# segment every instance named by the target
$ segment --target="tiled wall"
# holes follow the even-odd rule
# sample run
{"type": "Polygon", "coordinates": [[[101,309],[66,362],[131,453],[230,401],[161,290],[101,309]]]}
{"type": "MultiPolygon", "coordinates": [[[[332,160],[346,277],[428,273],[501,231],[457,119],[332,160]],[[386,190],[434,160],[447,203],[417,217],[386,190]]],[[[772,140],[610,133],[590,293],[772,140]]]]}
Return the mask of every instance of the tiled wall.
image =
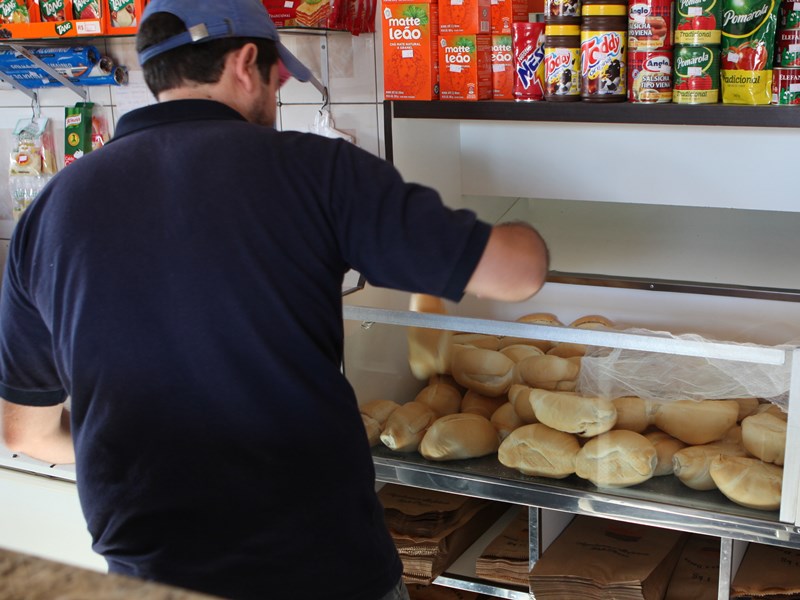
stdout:
{"type": "MultiPolygon", "coordinates": [[[[329,107],[336,129],[354,137],[357,145],[379,156],[384,156],[383,137],[382,79],[378,67],[376,40],[381,37],[372,33],[353,36],[344,32],[307,32],[287,30],[281,34],[285,45],[309,67],[319,81],[324,82],[327,76],[329,107]]],[[[125,86],[100,86],[86,87],[88,100],[100,105],[113,133],[113,125],[120,116],[131,109],[154,101],[144,85],[141,72],[136,59],[134,38],[128,37],[96,42],[98,49],[129,69],[129,84],[125,86]]],[[[280,91],[277,129],[308,131],[322,108],[323,97],[312,84],[291,80],[280,91]]],[[[6,84],[0,84],[0,157],[9,157],[13,130],[18,121],[32,115],[31,99],[6,84]]],[[[57,156],[63,166],[64,130],[64,107],[81,100],[77,94],[64,88],[39,89],[40,113],[52,120],[57,156]]],[[[8,169],[0,166],[0,261],[4,259],[4,248],[13,228],[8,182],[8,169]]]]}

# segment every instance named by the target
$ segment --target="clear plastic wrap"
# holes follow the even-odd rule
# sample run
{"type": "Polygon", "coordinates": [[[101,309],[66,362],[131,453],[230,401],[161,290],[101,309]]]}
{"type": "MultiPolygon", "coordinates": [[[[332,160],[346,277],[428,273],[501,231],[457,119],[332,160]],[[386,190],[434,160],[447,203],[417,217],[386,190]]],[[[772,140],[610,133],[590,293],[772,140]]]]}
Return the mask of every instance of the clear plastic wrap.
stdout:
{"type": "Polygon", "coordinates": [[[9,188],[12,204],[12,216],[16,221],[57,170],[52,130],[48,119],[41,117],[34,118],[20,120],[15,128],[9,162],[9,188]]]}
{"type": "MultiPolygon", "coordinates": [[[[625,349],[589,347],[582,360],[577,389],[582,395],[609,398],[635,396],[659,402],[682,400],[729,399],[733,398],[756,397],[771,401],[786,412],[787,408],[791,365],[789,359],[782,365],[759,364],[748,362],[668,354],[625,349]]],[[[695,334],[674,335],[667,332],[657,332],[641,329],[628,329],[626,333],[644,334],[696,342],[718,342],[695,334]]],[[[800,341],[787,343],[774,348],[791,350],[800,345],[800,341]]],[[[760,347],[754,344],[736,344],[741,346],[760,347]]]]}

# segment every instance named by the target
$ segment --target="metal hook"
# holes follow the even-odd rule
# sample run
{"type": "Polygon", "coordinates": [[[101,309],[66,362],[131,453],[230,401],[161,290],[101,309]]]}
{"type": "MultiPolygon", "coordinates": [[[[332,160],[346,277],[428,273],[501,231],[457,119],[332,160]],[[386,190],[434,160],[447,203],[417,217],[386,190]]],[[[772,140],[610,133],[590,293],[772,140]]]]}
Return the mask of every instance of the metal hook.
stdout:
{"type": "Polygon", "coordinates": [[[38,119],[41,115],[41,107],[39,101],[38,93],[34,91],[31,95],[31,102],[32,114],[34,119],[38,119]]]}

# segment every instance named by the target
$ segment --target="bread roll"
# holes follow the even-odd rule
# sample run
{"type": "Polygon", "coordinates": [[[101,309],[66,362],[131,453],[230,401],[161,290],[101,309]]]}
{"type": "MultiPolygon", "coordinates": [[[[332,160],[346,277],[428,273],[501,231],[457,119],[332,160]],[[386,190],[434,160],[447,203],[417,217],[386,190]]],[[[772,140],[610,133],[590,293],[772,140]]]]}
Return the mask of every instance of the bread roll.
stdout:
{"type": "Polygon", "coordinates": [[[489,334],[471,333],[454,333],[452,339],[452,344],[492,350],[498,350],[500,346],[500,338],[489,334]]]}
{"type": "Polygon", "coordinates": [[[755,458],[727,456],[722,455],[715,458],[712,462],[710,468],[710,475],[716,485],[722,493],[732,501],[746,507],[763,510],[776,510],[780,509],[782,487],[783,469],[773,464],[763,462],[755,458]]]}
{"type": "Polygon", "coordinates": [[[659,476],[672,475],[674,472],[673,461],[673,457],[676,452],[686,447],[685,443],[675,438],[664,432],[658,430],[654,430],[643,434],[655,447],[657,455],[657,463],[653,476],[659,476]]]}
{"type": "Polygon", "coordinates": [[[787,422],[779,417],[769,412],[764,412],[746,417],[742,422],[741,428],[742,432],[742,444],[748,452],[762,461],[783,466],[785,450],[787,429],[787,422]]]}
{"type": "Polygon", "coordinates": [[[440,383],[427,386],[420,391],[414,399],[414,401],[423,403],[431,408],[439,417],[460,412],[461,400],[461,394],[458,389],[445,383],[440,383]]]}
{"type": "MultiPolygon", "coordinates": [[[[530,338],[507,336],[500,339],[500,349],[511,345],[520,344],[531,345],[539,348],[544,354],[552,347],[554,343],[548,340],[539,340],[530,338]]],[[[553,313],[531,313],[517,318],[515,322],[538,325],[557,326],[563,326],[563,324],[553,313]]]]}
{"type": "Polygon", "coordinates": [[[416,451],[427,429],[436,419],[436,415],[433,410],[423,403],[413,401],[402,405],[390,415],[380,436],[380,440],[390,449],[399,452],[411,452],[416,451]]]}
{"type": "Polygon", "coordinates": [[[542,424],[527,424],[513,431],[500,445],[498,452],[498,459],[501,464],[515,469],[527,475],[555,478],[564,478],[575,472],[575,460],[581,446],[573,435],[555,430],[542,424]]]}
{"type": "Polygon", "coordinates": [[[510,387],[508,394],[508,399],[513,406],[515,411],[522,421],[527,424],[539,422],[534,413],[532,404],[530,401],[530,394],[533,388],[526,385],[519,384],[515,384],[510,387]]]}
{"type": "Polygon", "coordinates": [[[575,462],[576,474],[583,479],[587,479],[599,487],[611,487],[616,488],[632,486],[644,482],[653,476],[657,463],[657,452],[651,442],[641,434],[623,430],[614,430],[602,434],[589,440],[577,454],[575,462]]]}
{"type": "Polygon", "coordinates": [[[444,461],[480,457],[496,452],[499,445],[498,432],[488,419],[476,414],[461,413],[448,415],[438,419],[428,428],[419,446],[419,451],[426,459],[444,461]]]}
{"type": "Polygon", "coordinates": [[[520,344],[513,344],[500,349],[501,353],[508,357],[516,363],[530,356],[542,356],[545,354],[537,347],[532,345],[520,344]]]}
{"type": "Polygon", "coordinates": [[[617,418],[614,428],[628,430],[640,433],[644,432],[653,422],[658,407],[649,401],[635,396],[614,398],[612,402],[616,410],[617,418]]]}
{"type": "Polygon", "coordinates": [[[508,397],[504,396],[494,397],[485,396],[474,391],[468,390],[461,402],[461,412],[481,415],[488,420],[499,407],[506,403],[508,397]]]}
{"type": "Polygon", "coordinates": [[[554,389],[557,383],[564,380],[575,381],[580,373],[580,364],[579,360],[566,359],[555,356],[545,355],[543,356],[532,356],[524,359],[516,364],[516,370],[521,381],[514,381],[524,383],[534,388],[549,389],[554,389]]]}
{"type": "Polygon", "coordinates": [[[468,389],[486,396],[495,397],[505,394],[511,385],[513,368],[515,364],[510,358],[495,350],[467,347],[461,347],[453,354],[452,374],[457,382],[468,389]]]}
{"type": "Polygon", "coordinates": [[[715,489],[716,485],[710,475],[710,466],[712,461],[720,455],[742,457],[746,455],[744,448],[738,444],[722,443],[713,443],[696,446],[690,446],[673,453],[673,473],[683,484],[690,488],[703,491],[715,489]]]}
{"type": "Polygon", "coordinates": [[[505,402],[491,416],[490,421],[494,426],[497,431],[500,441],[504,440],[511,432],[525,424],[514,409],[513,405],[509,402],[505,402]]]}
{"type": "MultiPolygon", "coordinates": [[[[408,327],[407,332],[409,365],[413,375],[418,379],[423,380],[436,373],[448,373],[451,361],[451,339],[453,335],[451,331],[417,327],[408,327]]],[[[439,297],[422,294],[412,294],[410,300],[410,310],[416,312],[447,314],[444,303],[439,297]]]]}
{"type": "Polygon", "coordinates": [[[776,405],[770,402],[764,402],[757,408],[754,414],[758,414],[766,412],[784,420],[785,422],[788,418],[788,414],[776,405]]]}
{"type": "Polygon", "coordinates": [[[690,445],[700,445],[709,443],[719,439],[735,424],[739,413],[739,404],[732,400],[706,400],[700,401],[681,400],[659,404],[655,416],[655,426],[690,445]]]}
{"type": "Polygon", "coordinates": [[[739,413],[737,418],[737,422],[741,422],[746,417],[756,412],[759,405],[759,400],[756,398],[737,398],[733,400],[739,404],[739,413]]]}
{"type": "Polygon", "coordinates": [[[401,406],[397,403],[387,399],[375,399],[359,405],[359,410],[362,415],[366,415],[376,421],[381,428],[383,428],[390,415],[401,406]]]}
{"type": "Polygon", "coordinates": [[[585,397],[565,392],[551,392],[546,390],[534,389],[530,393],[529,398],[537,419],[541,422],[555,429],[569,433],[573,433],[585,437],[591,437],[608,431],[614,427],[617,417],[615,408],[610,400],[592,397],[585,397]]]}
{"type": "MultiPolygon", "coordinates": [[[[613,329],[614,325],[612,321],[600,315],[586,315],[575,320],[568,326],[583,329],[613,329]]],[[[584,356],[586,352],[586,345],[582,344],[567,342],[558,342],[546,354],[567,358],[584,356]]]]}
{"type": "Polygon", "coordinates": [[[452,375],[448,374],[435,374],[428,378],[428,385],[433,385],[441,383],[449,385],[457,389],[462,396],[466,390],[456,382],[452,375]]]}
{"type": "Polygon", "coordinates": [[[377,445],[380,441],[380,436],[382,429],[379,423],[371,417],[362,413],[361,416],[367,435],[370,447],[377,445]]]}

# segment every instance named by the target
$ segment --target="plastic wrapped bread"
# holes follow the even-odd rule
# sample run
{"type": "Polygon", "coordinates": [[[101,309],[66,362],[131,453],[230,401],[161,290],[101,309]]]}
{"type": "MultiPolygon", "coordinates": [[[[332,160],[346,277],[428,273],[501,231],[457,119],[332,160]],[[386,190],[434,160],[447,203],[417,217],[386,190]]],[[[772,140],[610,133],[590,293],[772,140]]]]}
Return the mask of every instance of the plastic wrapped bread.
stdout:
{"type": "Polygon", "coordinates": [[[676,452],[686,447],[685,443],[659,430],[649,431],[643,435],[652,443],[656,450],[657,454],[657,464],[653,475],[656,476],[674,475],[673,457],[676,452]]]}
{"type": "Polygon", "coordinates": [[[739,412],[739,404],[733,400],[706,400],[700,401],[684,400],[661,403],[656,412],[654,422],[657,427],[673,436],[690,445],[702,445],[718,440],[732,427],[736,424],[739,412]]]}
{"type": "Polygon", "coordinates": [[[430,460],[445,461],[480,457],[496,452],[499,445],[499,439],[497,431],[490,421],[482,416],[470,413],[458,413],[444,416],[436,420],[427,430],[419,445],[419,451],[422,456],[430,460]]]}
{"type": "MultiPolygon", "coordinates": [[[[418,327],[407,327],[408,355],[409,365],[412,373],[417,379],[424,380],[437,373],[448,373],[451,361],[452,331],[418,327]]],[[[410,300],[410,311],[440,314],[446,314],[446,310],[443,300],[437,297],[424,294],[412,294],[410,300]]]]}
{"type": "Polygon", "coordinates": [[[780,508],[783,471],[782,467],[753,458],[720,455],[713,460],[710,466],[710,475],[719,490],[732,501],[746,507],[763,510],[776,510],[780,508]]]}
{"type": "Polygon", "coordinates": [[[674,453],[673,458],[673,474],[685,485],[693,489],[703,491],[715,489],[716,485],[710,474],[710,467],[713,460],[721,455],[743,457],[747,455],[746,451],[740,444],[719,442],[695,446],[689,446],[674,453]]]}
{"type": "Polygon", "coordinates": [[[741,422],[745,418],[756,412],[760,404],[758,399],[753,397],[741,398],[732,399],[739,404],[739,413],[737,418],[737,422],[741,422]]]}
{"type": "Polygon", "coordinates": [[[602,434],[589,440],[579,451],[575,460],[575,470],[577,475],[592,482],[599,487],[621,488],[639,484],[651,478],[654,474],[657,463],[657,452],[652,443],[641,434],[624,430],[613,430],[602,434]]]}
{"type": "Polygon", "coordinates": [[[485,396],[496,397],[506,394],[512,382],[513,369],[515,365],[514,361],[498,351],[486,349],[463,346],[454,351],[452,362],[451,371],[454,378],[460,385],[485,396]]]}
{"type": "Polygon", "coordinates": [[[778,465],[783,465],[785,452],[787,428],[787,422],[783,419],[770,412],[763,412],[746,417],[741,423],[742,439],[742,444],[747,451],[760,460],[778,465]]]}
{"type": "Polygon", "coordinates": [[[534,413],[539,421],[555,429],[569,433],[573,433],[583,437],[592,437],[608,431],[614,427],[617,417],[616,409],[610,400],[593,397],[584,397],[573,393],[563,392],[554,392],[534,388],[530,393],[529,397],[534,413]]]}
{"type": "Polygon", "coordinates": [[[400,452],[411,452],[416,451],[426,431],[436,419],[436,413],[428,406],[419,402],[412,401],[402,405],[390,415],[380,436],[381,442],[392,450],[400,452]]]}
{"type": "Polygon", "coordinates": [[[498,450],[498,459],[500,463],[528,475],[552,478],[564,478],[575,472],[575,461],[580,448],[577,438],[573,435],[556,430],[540,423],[525,425],[515,430],[502,441],[498,450]]]}
{"type": "Polygon", "coordinates": [[[460,412],[462,398],[460,391],[456,388],[446,383],[434,383],[427,386],[420,391],[414,399],[414,401],[420,402],[430,407],[439,417],[460,412]]]}

